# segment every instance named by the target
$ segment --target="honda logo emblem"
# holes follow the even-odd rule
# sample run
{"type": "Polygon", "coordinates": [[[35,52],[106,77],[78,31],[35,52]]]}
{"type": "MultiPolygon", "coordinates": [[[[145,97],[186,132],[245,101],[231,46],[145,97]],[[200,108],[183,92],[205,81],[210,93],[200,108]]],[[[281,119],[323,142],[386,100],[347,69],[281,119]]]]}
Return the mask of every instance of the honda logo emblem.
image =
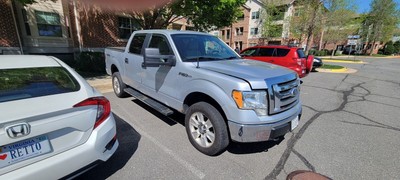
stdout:
{"type": "Polygon", "coordinates": [[[19,124],[8,126],[5,128],[7,133],[10,138],[16,138],[25,136],[29,134],[30,134],[30,125],[27,123],[21,123],[19,124]]]}

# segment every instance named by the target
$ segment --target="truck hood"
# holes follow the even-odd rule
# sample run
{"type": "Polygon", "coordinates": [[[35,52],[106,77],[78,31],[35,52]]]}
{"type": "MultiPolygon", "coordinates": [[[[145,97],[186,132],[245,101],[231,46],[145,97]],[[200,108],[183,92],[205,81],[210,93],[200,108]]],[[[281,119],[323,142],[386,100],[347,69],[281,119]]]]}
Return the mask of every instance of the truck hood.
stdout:
{"type": "Polygon", "coordinates": [[[240,59],[235,60],[215,61],[200,62],[200,68],[224,74],[230,76],[242,79],[246,81],[250,84],[253,89],[263,89],[271,87],[268,83],[274,84],[280,82],[284,82],[292,80],[296,78],[296,73],[290,69],[268,63],[252,60],[240,59]]]}

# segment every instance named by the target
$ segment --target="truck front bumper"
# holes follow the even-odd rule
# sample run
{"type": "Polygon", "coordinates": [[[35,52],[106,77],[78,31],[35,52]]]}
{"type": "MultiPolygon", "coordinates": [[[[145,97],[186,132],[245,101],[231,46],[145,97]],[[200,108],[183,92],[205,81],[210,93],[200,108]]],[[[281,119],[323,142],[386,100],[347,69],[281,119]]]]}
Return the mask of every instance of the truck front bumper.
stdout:
{"type": "Polygon", "coordinates": [[[228,124],[230,131],[230,135],[232,140],[238,142],[258,142],[271,140],[284,135],[288,132],[292,130],[291,127],[292,123],[297,117],[300,121],[301,113],[289,117],[284,120],[273,123],[261,124],[239,124],[228,120],[228,124]]]}

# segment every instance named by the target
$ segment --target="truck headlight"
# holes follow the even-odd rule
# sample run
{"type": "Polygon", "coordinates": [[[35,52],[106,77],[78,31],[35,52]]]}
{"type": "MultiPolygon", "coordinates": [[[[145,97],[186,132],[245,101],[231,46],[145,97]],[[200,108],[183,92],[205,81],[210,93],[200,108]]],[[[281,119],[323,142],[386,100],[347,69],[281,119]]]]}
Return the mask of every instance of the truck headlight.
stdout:
{"type": "Polygon", "coordinates": [[[232,96],[237,106],[241,109],[254,110],[258,116],[266,116],[267,114],[267,99],[266,101],[267,96],[267,92],[265,91],[260,90],[254,91],[239,91],[235,90],[232,92],[232,96]]]}

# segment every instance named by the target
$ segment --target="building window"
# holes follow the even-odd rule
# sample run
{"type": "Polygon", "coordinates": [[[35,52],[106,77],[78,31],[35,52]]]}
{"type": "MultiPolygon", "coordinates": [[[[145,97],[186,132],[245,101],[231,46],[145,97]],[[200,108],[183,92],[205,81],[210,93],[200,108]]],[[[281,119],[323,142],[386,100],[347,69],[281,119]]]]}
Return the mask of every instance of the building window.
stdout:
{"type": "Polygon", "coordinates": [[[244,20],[244,13],[242,13],[238,18],[237,20],[240,21],[244,20]]]}
{"type": "Polygon", "coordinates": [[[252,12],[252,19],[259,19],[259,16],[260,12],[258,11],[254,12],[252,12]]]}
{"type": "Polygon", "coordinates": [[[228,40],[229,38],[230,40],[230,30],[228,28],[226,36],[228,40]]]}
{"type": "Polygon", "coordinates": [[[258,28],[251,28],[250,33],[252,35],[257,35],[258,33],[258,28]]]}
{"type": "Polygon", "coordinates": [[[236,28],[236,35],[241,36],[239,35],[243,35],[243,32],[244,28],[242,27],[238,27],[240,28],[236,28]]]}
{"type": "Polygon", "coordinates": [[[225,35],[225,30],[221,30],[221,35],[223,39],[225,35]]]}
{"type": "Polygon", "coordinates": [[[22,14],[24,23],[25,29],[27,36],[31,36],[31,32],[27,16],[27,13],[25,9],[22,9],[22,14]]]}
{"type": "Polygon", "coordinates": [[[276,21],[283,20],[284,20],[284,16],[286,11],[288,11],[285,9],[287,8],[281,7],[276,10],[278,11],[275,11],[272,15],[272,19],[276,21]]]}
{"type": "Polygon", "coordinates": [[[39,35],[40,36],[60,37],[62,37],[62,30],[61,26],[60,17],[57,13],[49,12],[35,11],[35,16],[36,18],[39,35]]]}
{"type": "Polygon", "coordinates": [[[124,39],[129,39],[131,34],[135,31],[140,29],[140,26],[131,18],[122,17],[118,17],[118,22],[119,34],[119,38],[124,39]]]}

